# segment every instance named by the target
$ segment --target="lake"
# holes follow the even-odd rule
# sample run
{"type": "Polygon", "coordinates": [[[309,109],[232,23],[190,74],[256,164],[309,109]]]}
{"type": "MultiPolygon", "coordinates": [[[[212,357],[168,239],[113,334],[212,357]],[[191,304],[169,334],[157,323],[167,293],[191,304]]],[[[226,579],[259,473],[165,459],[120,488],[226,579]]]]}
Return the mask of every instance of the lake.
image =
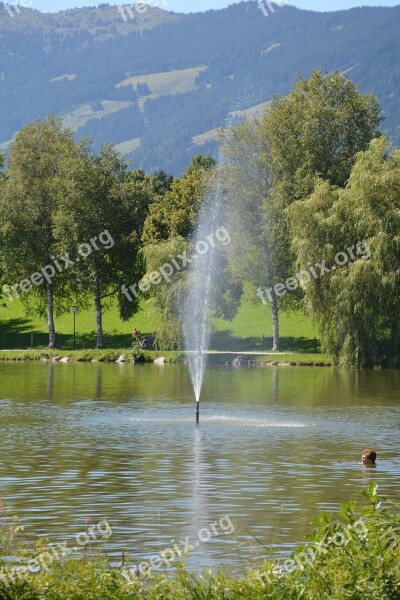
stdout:
{"type": "Polygon", "coordinates": [[[258,564],[264,558],[288,553],[311,533],[310,521],[321,511],[336,511],[342,502],[362,499],[360,491],[376,481],[382,494],[399,500],[400,451],[399,446],[400,406],[399,399],[400,371],[341,371],[329,368],[263,367],[238,369],[210,366],[207,370],[202,398],[200,427],[195,427],[195,405],[187,368],[182,365],[70,364],[0,363],[0,493],[6,505],[22,519],[28,539],[43,536],[54,542],[68,541],[84,529],[87,516],[94,523],[106,518],[113,532],[106,547],[115,565],[125,551],[128,563],[134,564],[188,538],[194,547],[186,564],[193,570],[226,565],[239,569],[258,564]],[[372,445],[378,452],[377,468],[363,468],[359,463],[362,449],[372,445]]]}

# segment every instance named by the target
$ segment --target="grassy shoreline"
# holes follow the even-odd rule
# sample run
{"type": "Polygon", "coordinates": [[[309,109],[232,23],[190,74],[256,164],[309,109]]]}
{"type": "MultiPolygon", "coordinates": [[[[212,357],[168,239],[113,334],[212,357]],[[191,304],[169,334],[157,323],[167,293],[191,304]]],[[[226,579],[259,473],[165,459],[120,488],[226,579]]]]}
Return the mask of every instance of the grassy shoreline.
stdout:
{"type": "MultiPolygon", "coordinates": [[[[111,349],[90,349],[73,351],[43,348],[44,349],[20,350],[0,350],[0,361],[27,362],[58,362],[62,359],[70,359],[70,362],[93,362],[116,363],[122,355],[125,362],[153,363],[158,358],[164,357],[166,363],[185,363],[187,359],[187,353],[179,351],[143,351],[135,359],[131,348],[111,349]]],[[[320,354],[288,353],[284,352],[280,353],[273,352],[260,354],[241,352],[242,353],[221,352],[209,354],[209,363],[225,365],[232,362],[236,356],[243,356],[245,360],[245,367],[250,360],[252,366],[332,366],[332,361],[328,355],[320,354]]]]}

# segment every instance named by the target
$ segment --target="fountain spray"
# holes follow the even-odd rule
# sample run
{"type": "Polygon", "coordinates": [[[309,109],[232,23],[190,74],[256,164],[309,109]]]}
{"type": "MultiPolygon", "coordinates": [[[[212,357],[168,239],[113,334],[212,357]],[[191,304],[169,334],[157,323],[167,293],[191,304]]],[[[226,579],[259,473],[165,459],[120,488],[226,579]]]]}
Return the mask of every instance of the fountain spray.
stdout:
{"type": "Polygon", "coordinates": [[[214,239],[217,231],[221,231],[220,198],[221,193],[217,175],[217,181],[210,185],[205,195],[198,219],[195,235],[195,249],[190,266],[190,281],[185,301],[182,308],[181,319],[184,337],[185,347],[188,353],[188,362],[196,403],[196,424],[200,419],[200,399],[206,364],[209,339],[208,317],[210,308],[213,304],[214,296],[216,268],[216,245],[214,239]]]}

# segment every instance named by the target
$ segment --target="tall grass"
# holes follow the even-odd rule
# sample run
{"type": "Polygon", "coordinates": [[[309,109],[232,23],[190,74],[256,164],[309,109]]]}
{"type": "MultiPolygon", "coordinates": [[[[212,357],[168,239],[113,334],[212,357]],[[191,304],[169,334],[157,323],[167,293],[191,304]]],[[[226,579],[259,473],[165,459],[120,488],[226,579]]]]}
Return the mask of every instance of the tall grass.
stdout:
{"type": "MultiPolygon", "coordinates": [[[[214,574],[207,572],[197,575],[188,572],[183,563],[172,573],[166,573],[139,578],[129,583],[120,568],[111,567],[103,553],[93,557],[84,553],[74,559],[54,562],[48,572],[44,570],[25,579],[20,578],[9,584],[0,581],[0,600],[126,600],[130,599],[151,600],[161,599],[198,600],[219,599],[223,600],[250,599],[292,600],[296,599],[323,600],[393,600],[400,599],[400,517],[398,506],[378,498],[376,485],[372,484],[364,494],[368,505],[360,509],[353,503],[344,504],[338,516],[320,514],[316,521],[316,527],[307,544],[298,548],[289,560],[279,563],[270,561],[240,576],[221,570],[214,574]]],[[[10,546],[4,543],[4,534],[7,538],[8,522],[3,528],[2,548],[9,552],[10,546]]],[[[27,560],[26,549],[16,557],[23,562],[27,560]]],[[[8,568],[3,560],[1,567],[3,574],[7,574],[8,568]]]]}

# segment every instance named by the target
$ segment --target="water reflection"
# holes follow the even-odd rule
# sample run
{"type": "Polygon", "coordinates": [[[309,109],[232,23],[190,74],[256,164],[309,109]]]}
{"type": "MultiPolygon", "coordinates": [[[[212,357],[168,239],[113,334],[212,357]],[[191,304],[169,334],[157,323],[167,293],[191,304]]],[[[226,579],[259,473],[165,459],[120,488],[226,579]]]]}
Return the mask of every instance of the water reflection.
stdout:
{"type": "Polygon", "coordinates": [[[1,456],[0,469],[0,494],[23,519],[29,536],[39,534],[61,542],[81,530],[88,515],[94,523],[106,517],[113,529],[111,548],[117,563],[123,549],[132,561],[148,557],[171,545],[171,539],[196,538],[198,531],[228,514],[235,525],[235,535],[214,537],[194,550],[188,566],[198,568],[218,563],[247,564],[264,557],[267,551],[253,540],[255,535],[271,551],[288,551],[310,531],[310,521],[319,510],[335,510],[343,500],[360,499],[360,491],[376,480],[385,494],[398,498],[400,466],[398,440],[400,409],[397,400],[400,374],[396,372],[340,372],[329,369],[272,368],[236,370],[210,367],[203,390],[203,418],[199,428],[194,425],[192,388],[185,368],[122,365],[36,364],[0,365],[1,456]],[[376,469],[363,469],[359,462],[360,450],[371,445],[379,451],[376,469]]]}
{"type": "MultiPolygon", "coordinates": [[[[95,400],[99,400],[101,398],[102,394],[102,382],[103,370],[102,366],[98,366],[96,372],[95,387],[94,394],[94,398],[95,400]]],[[[74,392],[75,390],[75,385],[74,387],[74,392]]]]}
{"type": "Polygon", "coordinates": [[[48,400],[52,400],[53,394],[54,381],[55,365],[53,364],[49,364],[48,368],[47,387],[47,398],[48,400]]]}

